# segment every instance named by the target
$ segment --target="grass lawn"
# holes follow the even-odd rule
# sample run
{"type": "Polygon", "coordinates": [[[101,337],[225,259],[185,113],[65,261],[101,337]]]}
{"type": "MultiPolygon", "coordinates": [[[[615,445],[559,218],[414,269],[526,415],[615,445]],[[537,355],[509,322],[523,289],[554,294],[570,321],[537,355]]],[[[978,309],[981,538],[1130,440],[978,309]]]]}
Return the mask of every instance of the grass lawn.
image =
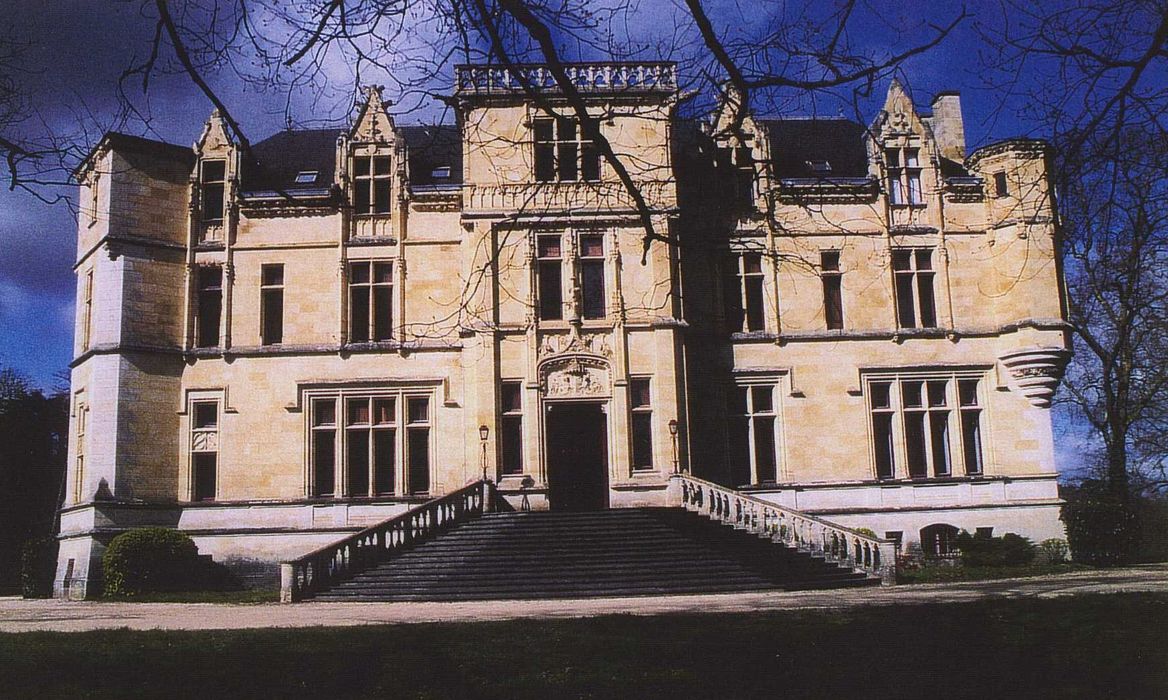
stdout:
{"type": "Polygon", "coordinates": [[[978,567],[961,565],[955,566],[932,565],[914,569],[898,568],[896,581],[901,584],[954,582],[961,581],[976,581],[1039,576],[1093,570],[1090,566],[1072,563],[1060,564],[1031,564],[1015,566],[978,567]]]}
{"type": "Polygon", "coordinates": [[[564,698],[947,697],[1168,697],[1168,594],[1125,594],[1053,599],[992,600],[961,604],[875,607],[848,610],[742,614],[679,615],[652,617],[612,616],[587,619],[214,632],[152,632],[32,633],[0,635],[0,673],[4,697],[323,697],[454,698],[564,698]]]}
{"type": "Polygon", "coordinates": [[[278,589],[247,589],[234,591],[155,592],[146,593],[125,597],[120,596],[96,598],[97,602],[172,603],[207,603],[230,604],[254,604],[278,602],[280,593],[278,589]]]}

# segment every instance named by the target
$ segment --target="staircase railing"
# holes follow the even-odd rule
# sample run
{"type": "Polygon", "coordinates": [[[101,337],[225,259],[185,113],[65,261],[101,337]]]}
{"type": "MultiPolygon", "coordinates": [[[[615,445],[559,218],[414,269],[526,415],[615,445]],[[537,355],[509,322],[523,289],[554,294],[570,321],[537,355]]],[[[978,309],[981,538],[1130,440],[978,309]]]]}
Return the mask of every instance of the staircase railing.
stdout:
{"type": "Polygon", "coordinates": [[[430,501],[292,561],[281,563],[281,602],[298,602],[385,561],[406,548],[431,538],[452,526],[482,515],[491,509],[494,484],[486,480],[473,483],[458,490],[430,501]]]}
{"type": "Polygon", "coordinates": [[[849,528],[685,474],[674,474],[672,478],[672,504],[746,531],[768,537],[775,541],[845,567],[877,577],[886,585],[894,584],[896,576],[895,541],[877,537],[849,528]]]}

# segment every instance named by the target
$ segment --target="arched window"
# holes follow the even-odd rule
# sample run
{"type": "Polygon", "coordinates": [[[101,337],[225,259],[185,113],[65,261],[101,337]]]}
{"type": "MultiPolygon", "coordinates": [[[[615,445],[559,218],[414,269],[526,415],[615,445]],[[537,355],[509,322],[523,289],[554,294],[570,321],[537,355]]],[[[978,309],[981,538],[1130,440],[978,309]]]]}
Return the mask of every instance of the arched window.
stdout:
{"type": "Polygon", "coordinates": [[[955,544],[959,529],[949,524],[934,524],[923,528],[920,532],[921,549],[926,557],[939,557],[943,558],[955,556],[957,552],[955,544]]]}

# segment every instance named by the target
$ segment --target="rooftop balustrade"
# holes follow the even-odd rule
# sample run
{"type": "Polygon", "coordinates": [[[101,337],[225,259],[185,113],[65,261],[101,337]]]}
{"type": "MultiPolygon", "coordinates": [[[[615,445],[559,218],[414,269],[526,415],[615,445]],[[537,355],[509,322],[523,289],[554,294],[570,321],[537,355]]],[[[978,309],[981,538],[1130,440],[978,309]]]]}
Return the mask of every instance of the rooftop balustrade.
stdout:
{"type": "MultiPolygon", "coordinates": [[[[671,62],[598,62],[594,63],[566,63],[563,68],[572,84],[582,94],[669,93],[678,89],[677,66],[671,62]]],[[[495,65],[461,65],[456,68],[456,95],[503,95],[520,94],[530,91],[545,93],[562,91],[551,69],[545,65],[521,64],[510,69],[495,65]]]]}

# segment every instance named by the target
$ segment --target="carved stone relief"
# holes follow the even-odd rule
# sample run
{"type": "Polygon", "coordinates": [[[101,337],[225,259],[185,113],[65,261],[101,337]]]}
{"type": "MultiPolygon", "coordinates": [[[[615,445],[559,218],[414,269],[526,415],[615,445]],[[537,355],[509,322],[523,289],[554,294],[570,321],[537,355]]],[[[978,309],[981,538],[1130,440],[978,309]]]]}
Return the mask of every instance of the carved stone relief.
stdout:
{"type": "Polygon", "coordinates": [[[564,398],[606,396],[610,393],[610,376],[607,364],[600,360],[578,357],[572,357],[561,360],[550,361],[541,368],[541,390],[546,398],[564,398]]]}

